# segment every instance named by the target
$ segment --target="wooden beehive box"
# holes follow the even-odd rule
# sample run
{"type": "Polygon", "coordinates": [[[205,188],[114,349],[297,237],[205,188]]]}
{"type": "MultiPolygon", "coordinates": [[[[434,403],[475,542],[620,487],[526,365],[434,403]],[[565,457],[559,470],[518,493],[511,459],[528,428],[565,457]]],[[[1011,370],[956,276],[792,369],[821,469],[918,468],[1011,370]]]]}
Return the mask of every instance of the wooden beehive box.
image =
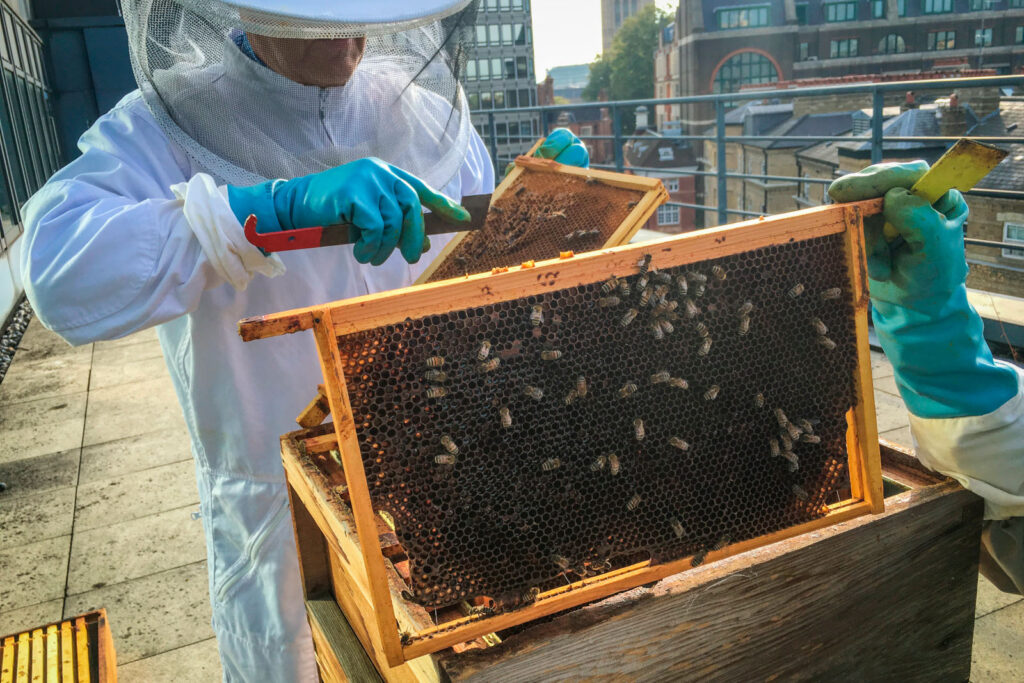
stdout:
{"type": "Polygon", "coordinates": [[[305,582],[330,587],[357,633],[392,666],[678,573],[684,569],[884,509],[868,352],[862,217],[880,210],[879,200],[818,208],[644,243],[250,319],[239,323],[243,340],[313,329],[333,423],[285,444],[284,465],[292,491],[303,503],[294,505],[299,538],[314,528],[331,544],[330,561],[303,559],[305,582]]]}
{"type": "Polygon", "coordinates": [[[515,161],[515,166],[495,190],[485,226],[478,231],[458,233],[421,275],[417,283],[432,282],[519,264],[553,258],[566,251],[580,252],[626,244],[669,196],[660,179],[568,166],[530,156],[520,156],[515,161]]]}
{"type": "Polygon", "coordinates": [[[29,681],[46,683],[117,683],[116,660],[112,638],[105,610],[101,609],[62,621],[41,626],[21,633],[0,637],[0,683],[20,683],[29,681]]]}

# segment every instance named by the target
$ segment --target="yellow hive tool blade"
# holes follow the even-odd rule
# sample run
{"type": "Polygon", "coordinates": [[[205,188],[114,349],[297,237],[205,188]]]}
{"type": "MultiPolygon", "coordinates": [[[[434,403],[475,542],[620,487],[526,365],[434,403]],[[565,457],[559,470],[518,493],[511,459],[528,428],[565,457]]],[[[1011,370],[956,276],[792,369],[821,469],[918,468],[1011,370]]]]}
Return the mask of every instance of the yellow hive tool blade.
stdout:
{"type": "MultiPolygon", "coordinates": [[[[966,191],[971,189],[1008,155],[1008,152],[993,146],[965,138],[957,141],[911,188],[911,192],[931,203],[935,203],[950,189],[966,191]]],[[[884,226],[884,232],[887,240],[892,241],[898,237],[898,231],[888,221],[884,226]]]]}

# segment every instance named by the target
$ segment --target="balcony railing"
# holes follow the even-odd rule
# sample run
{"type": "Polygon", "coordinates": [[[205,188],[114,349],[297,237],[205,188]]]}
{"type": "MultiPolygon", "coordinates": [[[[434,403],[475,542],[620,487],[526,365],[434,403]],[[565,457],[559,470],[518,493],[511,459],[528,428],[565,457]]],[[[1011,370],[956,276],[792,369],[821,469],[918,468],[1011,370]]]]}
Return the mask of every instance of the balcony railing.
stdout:
{"type": "MultiPolygon", "coordinates": [[[[1016,88],[1024,91],[1024,75],[1014,75],[835,85],[774,90],[760,89],[729,93],[667,98],[578,103],[477,111],[473,113],[475,121],[487,123],[485,136],[499,177],[512,156],[499,156],[496,119],[499,115],[536,113],[540,115],[542,131],[545,135],[555,126],[560,113],[596,107],[607,108],[611,117],[612,135],[580,135],[586,141],[612,141],[614,164],[592,164],[592,167],[625,171],[624,145],[632,137],[623,133],[622,117],[643,105],[652,116],[658,106],[710,104],[714,111],[714,134],[660,135],[658,139],[715,143],[714,167],[710,170],[678,169],[657,167],[629,166],[629,170],[657,174],[661,176],[715,178],[716,205],[669,201],[666,205],[710,212],[717,217],[717,224],[727,224],[730,215],[757,217],[763,213],[728,207],[728,180],[732,178],[773,182],[828,185],[833,179],[735,172],[727,168],[727,143],[774,142],[807,142],[808,146],[822,142],[869,142],[871,164],[883,161],[883,143],[910,142],[952,144],[959,136],[885,136],[883,130],[886,94],[938,90],[950,92],[973,88],[1016,88]],[[863,136],[810,136],[726,135],[726,116],[731,105],[753,100],[776,100],[794,101],[800,98],[855,95],[859,94],[870,100],[870,129],[863,136]]],[[[1024,190],[1002,190],[980,189],[966,194],[1024,201],[1024,190]]],[[[986,248],[997,248],[1024,252],[1024,244],[967,238],[965,244],[986,248]]],[[[1023,136],[971,137],[978,141],[1004,145],[1024,145],[1023,136]]],[[[529,144],[533,136],[508,136],[509,140],[529,144]]]]}

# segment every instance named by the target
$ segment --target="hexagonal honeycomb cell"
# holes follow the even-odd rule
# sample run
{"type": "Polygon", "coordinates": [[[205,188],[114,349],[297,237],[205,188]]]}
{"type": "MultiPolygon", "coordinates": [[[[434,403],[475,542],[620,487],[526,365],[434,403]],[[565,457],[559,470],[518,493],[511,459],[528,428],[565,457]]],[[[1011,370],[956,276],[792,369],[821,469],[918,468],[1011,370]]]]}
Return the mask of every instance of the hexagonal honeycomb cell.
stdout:
{"type": "Polygon", "coordinates": [[[373,507],[390,515],[410,561],[409,598],[430,609],[486,595],[508,608],[530,601],[536,592],[647,559],[657,563],[694,555],[696,563],[709,550],[819,518],[848,483],[847,413],[855,403],[856,341],[842,233],[750,251],[657,272],[645,271],[644,260],[611,280],[405,321],[337,338],[373,507]]]}

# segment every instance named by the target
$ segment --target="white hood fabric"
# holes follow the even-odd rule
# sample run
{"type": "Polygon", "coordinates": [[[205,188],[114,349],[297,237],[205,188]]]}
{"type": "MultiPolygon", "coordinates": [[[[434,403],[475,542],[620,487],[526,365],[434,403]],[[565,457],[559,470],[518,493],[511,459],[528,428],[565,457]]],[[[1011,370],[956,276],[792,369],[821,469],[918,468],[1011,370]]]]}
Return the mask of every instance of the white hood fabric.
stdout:
{"type": "MultiPolygon", "coordinates": [[[[241,318],[407,286],[444,246],[439,238],[416,266],[407,265],[397,252],[380,268],[357,263],[349,246],[282,253],[273,260],[257,259],[225,205],[217,170],[203,167],[168,139],[137,91],[96,122],[78,142],[83,155],[56,174],[26,205],[23,268],[28,296],[43,323],[73,344],[116,338],[155,325],[191,437],[207,544],[213,619],[226,681],[317,681],[317,672],[304,610],[278,440],[279,435],[295,429],[294,419],[314,394],[321,377],[312,334],[298,334],[243,344],[235,331],[241,318]]],[[[482,141],[473,133],[454,178],[441,189],[454,198],[493,190],[493,169],[482,141]]],[[[284,139],[310,139],[323,125],[315,111],[303,116],[290,110],[284,139]]],[[[349,129],[339,124],[334,136],[374,124],[361,120],[349,129]]]]}

